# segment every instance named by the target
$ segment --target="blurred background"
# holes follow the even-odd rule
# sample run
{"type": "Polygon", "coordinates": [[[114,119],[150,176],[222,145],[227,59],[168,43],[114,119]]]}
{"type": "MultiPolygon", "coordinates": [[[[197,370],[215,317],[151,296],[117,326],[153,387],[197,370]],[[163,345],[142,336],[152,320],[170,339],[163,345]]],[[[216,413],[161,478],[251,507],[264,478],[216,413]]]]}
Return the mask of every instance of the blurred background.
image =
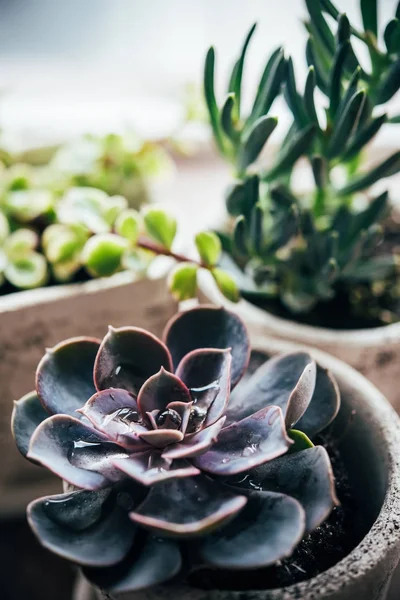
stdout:
{"type": "MultiPolygon", "coordinates": [[[[250,93],[270,51],[282,44],[294,58],[299,76],[306,74],[303,47],[305,32],[302,21],[305,14],[302,0],[199,0],[195,2],[180,0],[73,0],[65,2],[54,0],[0,0],[0,126],[11,136],[14,146],[57,141],[89,130],[99,132],[133,125],[140,135],[160,137],[173,132],[182,120],[185,107],[182,103],[188,85],[201,83],[203,61],[207,47],[213,43],[218,51],[218,80],[221,84],[250,26],[257,20],[259,29],[253,41],[248,60],[246,90],[250,93]]],[[[357,0],[338,0],[337,5],[356,21],[360,20],[357,0]]],[[[393,14],[396,0],[381,0],[380,6],[385,22],[393,14]]]]}

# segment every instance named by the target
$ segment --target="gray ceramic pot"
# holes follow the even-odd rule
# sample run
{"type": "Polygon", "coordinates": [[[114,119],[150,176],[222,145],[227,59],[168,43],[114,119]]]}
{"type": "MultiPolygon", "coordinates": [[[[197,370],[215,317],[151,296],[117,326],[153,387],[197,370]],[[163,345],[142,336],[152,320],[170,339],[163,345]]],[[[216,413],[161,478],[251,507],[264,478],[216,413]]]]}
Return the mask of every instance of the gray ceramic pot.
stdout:
{"type": "MultiPolygon", "coordinates": [[[[386,600],[393,573],[400,558],[400,420],[390,404],[372,384],[352,368],[335,358],[320,351],[308,349],[319,363],[332,370],[338,381],[342,396],[342,406],[335,426],[342,433],[338,445],[351,479],[354,492],[362,509],[363,530],[359,532],[361,541],[351,553],[329,569],[312,579],[281,589],[242,592],[202,590],[183,585],[171,584],[150,590],[119,596],[114,600],[371,600],[386,600]]],[[[255,342],[253,347],[269,354],[288,351],[305,347],[263,337],[255,342]]],[[[97,600],[114,599],[98,590],[94,590],[82,579],[77,589],[75,600],[97,600]]],[[[400,591],[393,598],[400,598],[400,591]]]]}

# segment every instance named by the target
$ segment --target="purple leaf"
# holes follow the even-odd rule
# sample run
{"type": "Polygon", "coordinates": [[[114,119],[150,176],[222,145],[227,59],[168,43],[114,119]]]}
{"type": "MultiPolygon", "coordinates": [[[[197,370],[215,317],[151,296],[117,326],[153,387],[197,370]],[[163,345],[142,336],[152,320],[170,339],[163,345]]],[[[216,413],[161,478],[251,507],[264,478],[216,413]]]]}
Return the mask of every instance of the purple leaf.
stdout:
{"type": "Polygon", "coordinates": [[[329,371],[317,365],[317,372],[316,383],[314,393],[310,403],[305,413],[297,423],[297,428],[312,437],[327,427],[335,419],[340,407],[340,391],[337,382],[329,371]]]}
{"type": "Polygon", "coordinates": [[[188,535],[201,535],[207,533],[221,526],[232,518],[246,504],[247,500],[245,496],[238,495],[220,486],[209,478],[201,476],[165,482],[153,487],[144,501],[135,511],[130,513],[131,518],[140,525],[165,536],[182,537],[187,538],[188,535]]]}
{"type": "Polygon", "coordinates": [[[82,337],[67,340],[46,351],[45,355],[39,363],[36,374],[36,389],[43,405],[50,414],[64,414],[75,415],[75,411],[82,406],[95,391],[93,380],[93,369],[97,353],[100,346],[100,340],[82,337]]]}
{"type": "Polygon", "coordinates": [[[138,434],[146,431],[146,428],[140,423],[141,417],[136,400],[130,393],[123,389],[116,388],[98,392],[91,397],[79,412],[89,419],[96,429],[106,433],[108,438],[131,450],[139,451],[145,448],[146,444],[140,440],[138,434]]]}
{"type": "Polygon", "coordinates": [[[102,342],[95,362],[94,373],[95,384],[98,391],[113,387],[125,389],[137,396],[141,386],[148,378],[158,372],[161,366],[170,371],[172,367],[171,357],[167,348],[159,339],[152,334],[142,329],[135,327],[125,327],[117,329],[111,327],[102,342]]]}
{"type": "Polygon", "coordinates": [[[273,406],[269,406],[239,422],[231,425],[221,431],[216,442],[209,451],[194,459],[194,464],[202,470],[215,475],[228,476],[247,471],[274,458],[283,454],[287,451],[292,442],[286,434],[281,408],[273,406]]]}
{"type": "Polygon", "coordinates": [[[140,390],[138,397],[138,406],[144,418],[147,412],[151,412],[154,410],[164,411],[169,403],[176,402],[191,402],[190,392],[184,383],[175,375],[166,371],[162,366],[158,372],[147,379],[140,390]]]}
{"type": "Polygon", "coordinates": [[[140,434],[140,439],[157,448],[163,448],[167,446],[181,441],[184,436],[182,432],[176,430],[170,429],[158,429],[145,432],[140,434]]]}
{"type": "Polygon", "coordinates": [[[200,455],[207,451],[216,441],[225,421],[225,417],[223,417],[212,425],[194,434],[187,435],[181,443],[172,445],[166,448],[163,453],[162,456],[169,459],[188,458],[192,458],[200,455]]]}
{"type": "Polygon", "coordinates": [[[179,402],[172,402],[167,405],[167,411],[175,411],[179,416],[181,420],[180,431],[185,435],[187,427],[188,426],[192,408],[193,404],[192,402],[187,403],[179,402]]]}
{"type": "Polygon", "coordinates": [[[246,327],[239,317],[223,308],[212,306],[203,306],[180,313],[171,319],[164,332],[163,337],[171,353],[174,366],[176,368],[185,355],[194,350],[203,348],[211,348],[224,349],[231,348],[232,358],[231,384],[232,388],[236,385],[242,376],[248,364],[250,353],[250,343],[246,327]]]}
{"type": "Polygon", "coordinates": [[[199,349],[191,352],[184,357],[177,368],[177,374],[187,386],[190,390],[191,396],[193,400],[193,411],[197,411],[200,416],[204,414],[204,421],[201,426],[208,426],[215,422],[224,413],[229,398],[230,388],[230,379],[232,358],[230,350],[208,349],[199,349]]]}
{"type": "Polygon", "coordinates": [[[243,485],[261,486],[263,490],[284,493],[298,500],[305,510],[306,516],[306,533],[311,532],[325,520],[331,511],[334,505],[338,504],[335,492],[333,472],[328,454],[321,445],[292,454],[288,454],[261,466],[249,473],[247,481],[243,482],[243,485]]]}
{"type": "Polygon", "coordinates": [[[272,358],[257,370],[239,394],[235,394],[228,405],[227,418],[228,423],[240,420],[269,405],[279,406],[282,410],[287,428],[292,428],[305,412],[311,400],[315,385],[316,373],[316,366],[310,355],[304,352],[297,352],[272,358]]]}
{"type": "Polygon", "coordinates": [[[143,485],[148,486],[170,479],[176,479],[196,476],[201,472],[192,465],[183,461],[172,461],[164,458],[159,454],[150,451],[143,453],[133,455],[126,459],[117,459],[113,461],[114,466],[130,477],[134,479],[143,485]]]}
{"type": "Polygon", "coordinates": [[[27,454],[29,447],[30,440],[35,430],[40,423],[49,417],[49,413],[44,409],[36,392],[30,392],[19,400],[14,402],[14,407],[12,415],[11,424],[12,432],[18,449],[25,458],[27,454]]]}
{"type": "Polygon", "coordinates": [[[181,570],[182,560],[178,544],[171,540],[156,538],[148,534],[141,543],[135,543],[134,549],[121,564],[107,569],[84,569],[84,575],[91,583],[113,595],[137,592],[152,587],[159,585],[173,578],[181,570]]]}
{"type": "Polygon", "coordinates": [[[62,415],[54,415],[41,423],[32,436],[29,450],[28,457],[38,462],[69,483],[79,488],[90,490],[96,490],[107,486],[110,482],[119,478],[120,474],[112,465],[112,460],[117,457],[127,456],[124,449],[108,441],[105,435],[92,429],[73,417],[62,415]]]}
{"type": "Polygon", "coordinates": [[[97,566],[108,566],[118,563],[125,557],[132,545],[136,530],[135,526],[127,516],[127,512],[114,503],[112,507],[105,510],[104,503],[108,496],[109,490],[98,492],[77,491],[71,493],[45,497],[34,501],[29,505],[27,511],[29,524],[42,545],[46,548],[67,559],[82,565],[97,566]]]}
{"type": "Polygon", "coordinates": [[[241,513],[239,518],[234,520],[224,528],[207,537],[201,542],[199,550],[202,559],[207,563],[218,568],[235,569],[252,569],[266,567],[290,555],[303,536],[305,519],[304,512],[300,504],[294,499],[281,494],[262,492],[253,492],[250,496],[246,507],[241,513]]]}

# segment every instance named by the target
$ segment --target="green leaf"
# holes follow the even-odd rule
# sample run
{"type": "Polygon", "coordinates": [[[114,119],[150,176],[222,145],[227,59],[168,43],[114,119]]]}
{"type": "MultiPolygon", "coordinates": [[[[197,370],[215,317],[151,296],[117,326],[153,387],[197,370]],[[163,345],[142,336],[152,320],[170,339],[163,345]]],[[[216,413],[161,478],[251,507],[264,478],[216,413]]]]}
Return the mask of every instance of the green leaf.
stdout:
{"type": "Polygon", "coordinates": [[[198,252],[203,263],[208,266],[213,266],[217,264],[220,258],[222,248],[220,240],[218,236],[213,232],[207,231],[209,232],[201,232],[197,234],[195,238],[195,242],[198,252]]]}
{"type": "Polygon", "coordinates": [[[396,18],[390,21],[386,27],[384,34],[384,38],[388,53],[396,53],[400,51],[400,25],[399,20],[396,18]]]}
{"type": "Polygon", "coordinates": [[[361,11],[364,29],[366,32],[369,31],[373,33],[376,38],[378,34],[378,23],[377,4],[377,0],[360,0],[361,11]]]}
{"type": "Polygon", "coordinates": [[[298,203],[297,199],[285,186],[281,185],[276,185],[270,188],[270,193],[271,199],[278,208],[285,210],[290,208],[298,203]]]}
{"type": "Polygon", "coordinates": [[[268,139],[277,126],[278,120],[274,117],[263,116],[256,121],[246,135],[243,141],[239,152],[238,161],[238,170],[243,171],[257,159],[268,139]]]}
{"type": "Polygon", "coordinates": [[[285,91],[285,98],[289,107],[298,126],[301,128],[307,125],[308,120],[304,110],[302,100],[297,90],[294,69],[292,58],[290,56],[287,62],[286,84],[285,91]]]}
{"type": "Polygon", "coordinates": [[[109,233],[93,235],[86,243],[82,252],[82,263],[88,271],[93,277],[105,277],[113,274],[120,270],[122,258],[124,253],[127,248],[128,244],[127,240],[115,234],[109,233]]]}
{"type": "Polygon", "coordinates": [[[345,93],[341,101],[336,114],[336,121],[338,121],[351,99],[357,91],[358,85],[359,80],[361,75],[361,68],[357,67],[352,75],[348,85],[345,93]]]}
{"type": "Polygon", "coordinates": [[[313,155],[311,159],[312,170],[314,178],[317,188],[322,189],[326,186],[328,179],[328,169],[327,162],[322,156],[318,155],[313,155]]]}
{"type": "Polygon", "coordinates": [[[250,223],[250,237],[251,243],[256,254],[260,254],[262,250],[263,236],[263,223],[264,213],[262,209],[259,204],[254,206],[251,216],[250,223]]]}
{"type": "Polygon", "coordinates": [[[229,187],[226,194],[226,205],[228,213],[232,216],[238,216],[242,214],[249,215],[253,207],[257,202],[259,198],[259,177],[256,175],[249,177],[243,181],[236,182],[229,187]]]}
{"type": "Polygon", "coordinates": [[[293,429],[288,430],[288,436],[292,439],[294,443],[289,447],[289,453],[292,453],[308,449],[314,447],[314,445],[307,435],[301,431],[293,429]]]}
{"type": "Polygon", "coordinates": [[[29,254],[37,247],[39,240],[38,235],[33,230],[21,228],[13,232],[6,240],[4,244],[4,250],[11,261],[29,254]]]}
{"type": "Polygon", "coordinates": [[[323,15],[322,11],[321,0],[305,0],[306,6],[308,10],[312,24],[314,25],[315,31],[319,41],[323,46],[329,55],[334,55],[335,47],[334,37],[323,15]]]}
{"type": "Polygon", "coordinates": [[[370,201],[369,206],[364,210],[354,215],[353,238],[355,238],[361,231],[366,230],[384,218],[389,209],[388,192],[386,191],[370,201]]]}
{"type": "Polygon", "coordinates": [[[337,20],[340,15],[339,11],[333,4],[330,0],[321,0],[321,5],[322,9],[326,12],[333,18],[337,20]]]}
{"type": "Polygon", "coordinates": [[[357,126],[358,120],[365,100],[366,94],[364,90],[360,90],[353,95],[348,104],[343,110],[339,120],[330,140],[326,153],[328,158],[333,158],[341,153],[344,149],[349,138],[357,126]]]}
{"type": "Polygon", "coordinates": [[[175,219],[163,210],[156,208],[149,208],[144,215],[144,222],[148,235],[153,239],[158,242],[164,247],[170,250],[176,234],[177,228],[177,223],[175,219]]]}
{"type": "Polygon", "coordinates": [[[128,209],[120,213],[115,222],[115,229],[116,233],[127,239],[132,243],[135,244],[138,238],[141,222],[141,218],[139,214],[136,210],[132,209],[128,209]]]}
{"type": "Polygon", "coordinates": [[[246,221],[244,216],[239,216],[235,224],[233,232],[233,241],[235,249],[238,254],[242,256],[247,256],[249,252],[247,244],[247,228],[246,221]]]}
{"type": "Polygon", "coordinates": [[[307,153],[313,141],[315,135],[316,129],[314,125],[309,125],[293,137],[287,146],[277,162],[270,170],[263,174],[263,178],[267,181],[271,181],[276,178],[289,171],[301,156],[307,153]]]}
{"type": "Polygon", "coordinates": [[[235,303],[239,301],[240,297],[239,290],[234,279],[225,271],[219,268],[214,268],[211,272],[214,279],[219,289],[224,296],[230,301],[235,303]]]}
{"type": "Polygon", "coordinates": [[[225,147],[222,135],[220,124],[219,112],[216,100],[214,88],[214,76],[215,54],[214,48],[212,46],[208,51],[206,57],[204,73],[204,94],[214,138],[217,146],[223,156],[225,153],[225,147]]]}
{"type": "Polygon", "coordinates": [[[198,265],[187,262],[176,265],[170,273],[168,279],[168,286],[169,290],[175,299],[179,302],[193,298],[196,296],[197,288],[197,279],[198,265]]]}
{"type": "Polygon", "coordinates": [[[345,186],[338,190],[338,196],[344,196],[360,191],[369,187],[379,180],[397,174],[400,170],[400,151],[397,151],[388,158],[380,163],[370,171],[362,174],[355,178],[345,186]]]}
{"type": "Polygon", "coordinates": [[[235,104],[235,116],[238,120],[240,118],[241,96],[241,90],[243,71],[245,59],[248,47],[251,39],[253,35],[256,28],[256,22],[251,28],[245,40],[242,50],[241,54],[238,60],[235,64],[230,80],[229,88],[229,92],[233,92],[236,101],[235,104]]]}
{"type": "Polygon", "coordinates": [[[314,39],[310,36],[308,39],[306,46],[306,53],[307,63],[309,67],[313,66],[315,70],[316,80],[318,86],[326,95],[328,92],[328,86],[329,88],[328,78],[329,74],[325,69],[323,64],[319,57],[315,47],[314,39]]]}
{"type": "Polygon", "coordinates": [[[389,119],[388,122],[392,124],[399,124],[400,122],[400,115],[395,115],[389,119]]]}
{"type": "Polygon", "coordinates": [[[338,27],[336,37],[338,46],[345,42],[349,41],[351,32],[350,23],[345,13],[340,15],[338,22],[338,27]]]}
{"type": "Polygon", "coordinates": [[[388,102],[400,88],[400,59],[392,64],[382,81],[379,87],[377,96],[376,100],[376,104],[382,104],[388,102]]]}
{"type": "Polygon", "coordinates": [[[17,259],[7,265],[4,272],[6,278],[14,287],[21,289],[30,289],[43,286],[47,281],[48,276],[46,259],[43,255],[36,252],[32,252],[22,257],[17,259]]]}
{"type": "Polygon", "coordinates": [[[337,49],[334,56],[329,85],[329,94],[330,102],[329,111],[331,119],[334,119],[339,106],[343,87],[343,80],[342,82],[345,62],[349,52],[349,42],[345,40],[337,49]]]}
{"type": "Polygon", "coordinates": [[[306,81],[303,100],[305,112],[310,122],[316,124],[319,128],[319,123],[316,111],[314,98],[314,94],[316,81],[315,70],[314,66],[310,66],[308,71],[308,75],[306,81]]]}
{"type": "Polygon", "coordinates": [[[348,145],[345,153],[342,160],[350,160],[361,151],[364,147],[377,133],[385,122],[387,122],[387,116],[388,115],[384,114],[380,116],[373,119],[358,131],[350,141],[348,145]]]}
{"type": "Polygon", "coordinates": [[[275,51],[267,65],[263,74],[252,111],[245,126],[249,126],[262,116],[266,115],[270,109],[272,104],[281,91],[281,86],[284,80],[286,69],[286,61],[284,55],[283,49],[279,49],[279,51],[275,51]]]}
{"type": "Polygon", "coordinates": [[[233,115],[235,104],[235,97],[233,93],[230,93],[227,97],[221,110],[221,117],[220,115],[221,125],[222,129],[227,136],[232,142],[236,144],[240,137],[239,132],[235,128],[233,120],[233,115]]]}

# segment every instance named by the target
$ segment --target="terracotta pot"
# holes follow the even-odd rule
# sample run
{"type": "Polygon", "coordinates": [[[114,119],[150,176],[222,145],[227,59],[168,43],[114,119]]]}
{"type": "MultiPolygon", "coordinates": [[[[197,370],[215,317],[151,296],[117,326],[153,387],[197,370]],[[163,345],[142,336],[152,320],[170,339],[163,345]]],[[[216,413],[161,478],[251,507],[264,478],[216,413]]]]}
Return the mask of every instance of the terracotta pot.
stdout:
{"type": "MultiPolygon", "coordinates": [[[[386,600],[392,576],[400,556],[400,420],[384,396],[363,376],[341,361],[320,351],[307,348],[320,364],[332,370],[338,382],[342,397],[342,404],[337,423],[338,430],[343,434],[338,441],[338,446],[350,476],[354,493],[362,506],[364,527],[360,536],[361,542],[351,553],[331,568],[312,579],[282,589],[243,591],[202,590],[184,585],[169,584],[153,589],[114,597],[92,589],[82,579],[74,600],[177,600],[270,600],[386,600]]],[[[303,346],[263,337],[254,338],[253,347],[271,354],[299,349],[303,346]]],[[[400,592],[392,598],[400,597],[400,592]]]]}
{"type": "Polygon", "coordinates": [[[276,316],[256,306],[245,300],[241,300],[238,304],[233,304],[224,298],[212,282],[205,281],[202,286],[202,291],[206,300],[215,304],[224,306],[240,315],[245,322],[252,338],[259,336],[266,336],[308,345],[322,350],[344,361],[362,373],[380,389],[400,414],[400,322],[385,326],[367,329],[345,330],[332,329],[302,324],[276,316]]]}
{"type": "Polygon", "coordinates": [[[170,296],[164,279],[134,281],[132,274],[125,273],[106,279],[94,280],[81,284],[73,284],[16,293],[0,298],[0,379],[1,383],[0,454],[0,517],[23,513],[28,502],[36,497],[60,491],[60,481],[46,470],[33,465],[19,455],[10,431],[10,419],[14,401],[34,389],[34,378],[36,367],[46,348],[69,337],[85,335],[103,338],[108,326],[137,325],[160,335],[167,319],[176,312],[177,306],[170,296]]]}

